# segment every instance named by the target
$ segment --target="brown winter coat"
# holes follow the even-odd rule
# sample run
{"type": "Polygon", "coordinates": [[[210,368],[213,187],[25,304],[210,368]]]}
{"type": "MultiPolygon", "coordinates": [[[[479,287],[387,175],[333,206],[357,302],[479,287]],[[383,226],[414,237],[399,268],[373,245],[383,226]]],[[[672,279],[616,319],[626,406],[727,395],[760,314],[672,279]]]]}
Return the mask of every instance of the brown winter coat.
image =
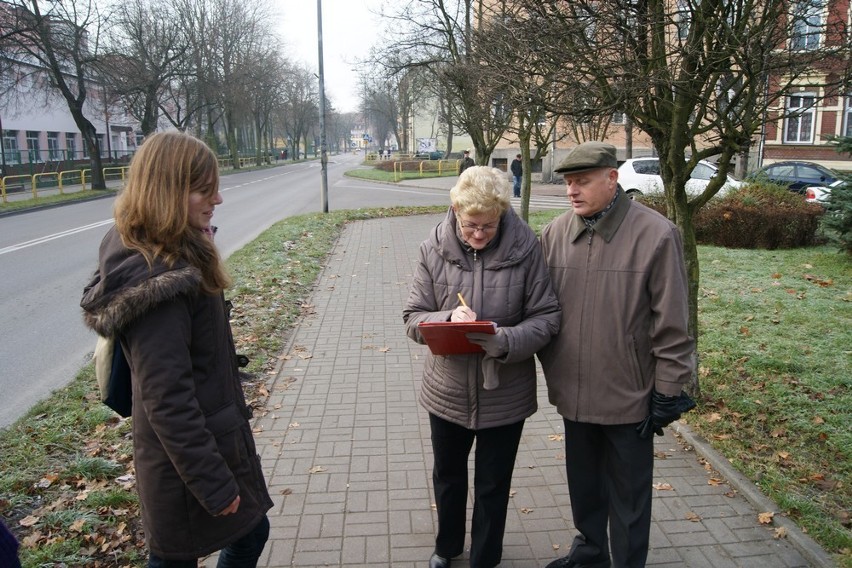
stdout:
{"type": "Polygon", "coordinates": [[[677,395],[692,373],[694,342],[688,333],[687,285],[680,234],[676,226],[660,214],[630,199],[619,189],[619,198],[613,208],[589,231],[581,219],[570,211],[553,220],[542,232],[541,243],[554,288],[561,302],[563,313],[560,332],[540,355],[551,401],[562,416],[573,421],[601,424],[627,424],[641,421],[649,414],[650,394],[653,388],[665,395],[677,395]]]}
{"type": "Polygon", "coordinates": [[[408,336],[419,343],[425,342],[416,327],[422,321],[449,321],[452,312],[459,304],[457,293],[461,294],[480,320],[492,320],[505,329],[509,347],[508,354],[496,360],[481,354],[438,356],[427,353],[419,401],[429,412],[443,419],[470,429],[488,428],[515,423],[536,412],[536,375],[534,355],[558,330],[560,313],[534,231],[510,209],[502,217],[498,234],[486,249],[477,252],[463,244],[457,236],[455,216],[451,207],[446,217],[422,244],[407,303],[403,314],[408,336]],[[483,389],[484,372],[496,373],[500,386],[492,390],[483,389]]]}
{"type": "Polygon", "coordinates": [[[250,416],[239,382],[237,362],[225,303],[221,294],[210,296],[199,292],[200,271],[183,263],[170,268],[157,263],[151,271],[141,255],[124,248],[114,227],[106,236],[101,245],[98,271],[84,292],[82,303],[86,324],[102,336],[117,335],[130,363],[133,388],[132,426],[137,485],[149,550],[165,559],[194,559],[221,549],[251,531],[271,506],[248,420],[250,416]],[[238,495],[241,499],[237,513],[217,517],[238,495]]]}

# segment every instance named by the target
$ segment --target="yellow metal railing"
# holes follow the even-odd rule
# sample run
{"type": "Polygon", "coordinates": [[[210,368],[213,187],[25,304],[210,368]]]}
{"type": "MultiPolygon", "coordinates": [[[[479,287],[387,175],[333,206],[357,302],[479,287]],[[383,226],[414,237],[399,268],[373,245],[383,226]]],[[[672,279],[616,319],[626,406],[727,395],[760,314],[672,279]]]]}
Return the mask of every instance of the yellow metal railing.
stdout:
{"type": "Polygon", "coordinates": [[[119,172],[121,181],[125,181],[127,172],[130,166],[121,166],[119,167],[107,167],[103,168],[103,173],[105,181],[110,172],[119,172]]]}
{"type": "MultiPolygon", "coordinates": [[[[28,179],[32,184],[32,176],[28,175],[13,175],[0,178],[0,193],[2,193],[2,199],[3,203],[7,203],[6,190],[6,185],[9,180],[18,179],[28,179]]],[[[35,191],[34,185],[33,190],[35,191]]]]}
{"type": "MultiPolygon", "coordinates": [[[[7,190],[10,181],[17,180],[25,180],[30,186],[30,190],[34,198],[38,198],[38,183],[44,178],[54,177],[57,182],[57,187],[60,194],[64,194],[64,189],[66,185],[70,185],[69,178],[72,180],[78,179],[83,191],[87,189],[87,177],[90,177],[91,169],[81,169],[77,170],[66,170],[55,172],[45,172],[29,175],[30,174],[13,175],[0,177],[0,196],[2,196],[2,203],[8,203],[7,190]]],[[[118,175],[121,181],[125,181],[129,166],[122,166],[120,167],[109,167],[103,168],[104,178],[110,175],[118,175]]]]}
{"type": "Polygon", "coordinates": [[[83,174],[83,170],[68,170],[59,172],[58,181],[59,185],[60,193],[62,192],[63,184],[66,177],[79,178],[82,186],[83,184],[83,190],[85,190],[84,178],[83,174]]]}

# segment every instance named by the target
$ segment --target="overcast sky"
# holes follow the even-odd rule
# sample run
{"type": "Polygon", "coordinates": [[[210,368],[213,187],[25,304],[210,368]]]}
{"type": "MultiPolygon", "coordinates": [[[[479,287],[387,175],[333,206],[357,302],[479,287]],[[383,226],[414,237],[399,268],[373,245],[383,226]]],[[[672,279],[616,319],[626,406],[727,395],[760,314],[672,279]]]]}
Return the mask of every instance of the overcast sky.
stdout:
{"type": "MultiPolygon", "coordinates": [[[[370,11],[370,6],[378,5],[379,0],[322,0],[323,61],[325,88],[335,108],[341,112],[355,112],[358,107],[358,77],[354,67],[356,60],[366,58],[381,28],[377,18],[370,11]]],[[[289,58],[294,61],[301,61],[316,72],[318,68],[317,0],[280,0],[275,6],[280,12],[280,21],[276,28],[283,37],[289,58]]]]}

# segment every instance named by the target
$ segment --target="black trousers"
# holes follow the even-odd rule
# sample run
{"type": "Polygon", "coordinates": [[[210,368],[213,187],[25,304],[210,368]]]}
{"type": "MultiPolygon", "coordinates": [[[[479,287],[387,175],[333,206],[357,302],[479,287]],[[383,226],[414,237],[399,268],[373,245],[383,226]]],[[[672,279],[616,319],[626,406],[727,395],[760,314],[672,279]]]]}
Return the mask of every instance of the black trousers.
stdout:
{"type": "Polygon", "coordinates": [[[444,420],[430,414],[431,435],[434,458],[433,481],[438,517],[438,529],[435,552],[445,558],[452,558],[461,554],[464,548],[468,483],[468,458],[475,438],[476,441],[474,476],[474,504],[472,518],[470,568],[491,568],[500,563],[512,475],[524,421],[504,426],[477,430],[471,430],[444,420]]]}
{"type": "Polygon", "coordinates": [[[566,469],[574,524],[580,534],[575,538],[569,556],[578,563],[591,563],[611,557],[614,568],[641,568],[645,566],[648,552],[651,514],[653,471],[653,436],[644,440],[637,437],[636,424],[618,425],[603,425],[575,422],[564,419],[566,452],[566,469]],[[609,544],[607,536],[607,524],[610,530],[609,544]]]}

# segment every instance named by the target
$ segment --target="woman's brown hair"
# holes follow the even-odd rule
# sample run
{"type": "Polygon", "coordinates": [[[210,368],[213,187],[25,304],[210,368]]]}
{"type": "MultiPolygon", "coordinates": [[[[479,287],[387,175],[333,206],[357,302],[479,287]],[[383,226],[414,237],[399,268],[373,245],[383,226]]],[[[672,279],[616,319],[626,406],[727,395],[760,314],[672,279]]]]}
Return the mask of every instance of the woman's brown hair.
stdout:
{"type": "Polygon", "coordinates": [[[231,282],[216,248],[211,239],[203,232],[189,224],[188,217],[189,196],[191,192],[201,192],[208,196],[218,190],[219,177],[217,156],[200,140],[183,132],[169,131],[154,134],[145,139],[131,161],[127,184],[117,199],[114,212],[117,231],[126,247],[140,252],[151,266],[157,258],[171,267],[180,259],[202,271],[202,290],[207,293],[217,293],[229,286],[231,282]]]}

